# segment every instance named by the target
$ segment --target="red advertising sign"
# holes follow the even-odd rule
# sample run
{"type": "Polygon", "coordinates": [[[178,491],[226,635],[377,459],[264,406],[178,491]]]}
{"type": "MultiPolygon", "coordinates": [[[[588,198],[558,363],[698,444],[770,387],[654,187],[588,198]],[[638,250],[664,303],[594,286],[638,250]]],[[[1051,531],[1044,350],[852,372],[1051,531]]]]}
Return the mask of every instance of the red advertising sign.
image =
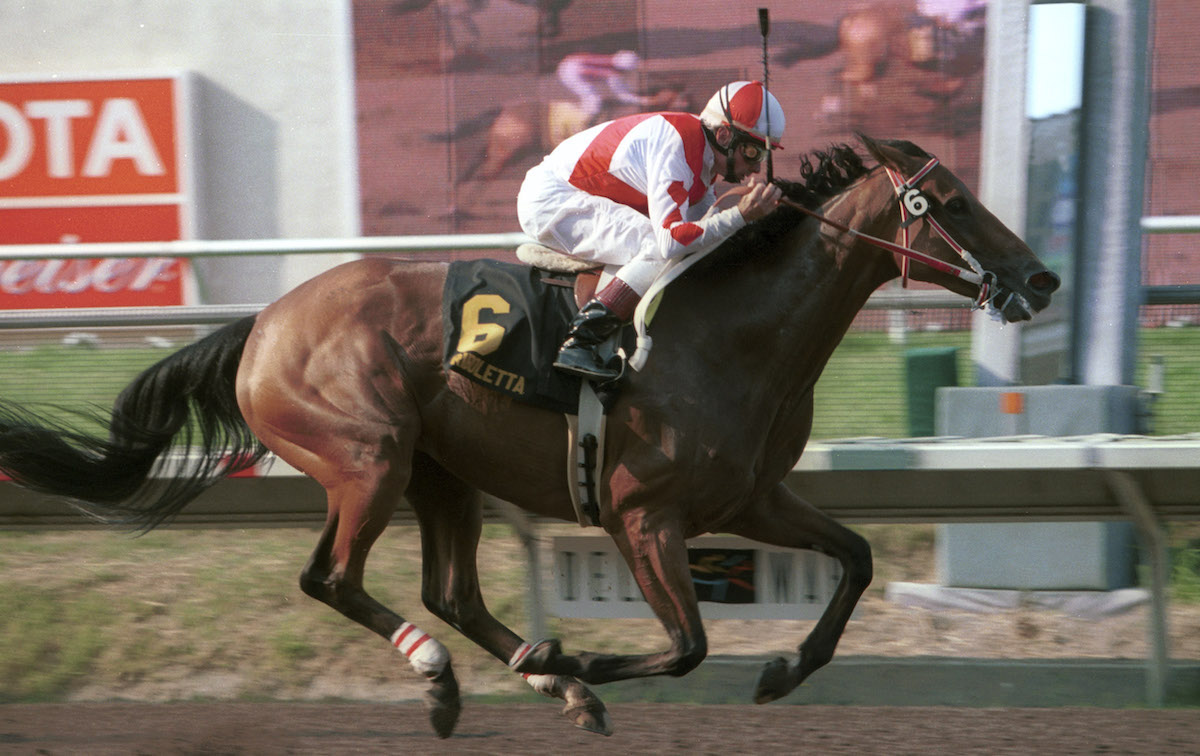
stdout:
{"type": "MultiPolygon", "coordinates": [[[[0,81],[0,244],[159,241],[177,240],[187,236],[183,217],[191,198],[184,179],[180,145],[185,133],[180,121],[183,99],[179,77],[94,79],[67,81],[0,81]]],[[[184,304],[190,270],[184,259],[5,260],[0,247],[0,309],[173,305],[184,304]]]]}

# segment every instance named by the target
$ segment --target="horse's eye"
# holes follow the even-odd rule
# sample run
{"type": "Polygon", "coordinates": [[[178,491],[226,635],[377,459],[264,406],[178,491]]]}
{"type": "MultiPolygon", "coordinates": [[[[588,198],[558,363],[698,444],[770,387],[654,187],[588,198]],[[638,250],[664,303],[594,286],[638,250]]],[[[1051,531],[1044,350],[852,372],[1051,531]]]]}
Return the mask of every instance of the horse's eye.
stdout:
{"type": "Polygon", "coordinates": [[[946,210],[951,214],[960,216],[969,214],[969,205],[965,199],[961,197],[953,197],[945,203],[946,210]]]}

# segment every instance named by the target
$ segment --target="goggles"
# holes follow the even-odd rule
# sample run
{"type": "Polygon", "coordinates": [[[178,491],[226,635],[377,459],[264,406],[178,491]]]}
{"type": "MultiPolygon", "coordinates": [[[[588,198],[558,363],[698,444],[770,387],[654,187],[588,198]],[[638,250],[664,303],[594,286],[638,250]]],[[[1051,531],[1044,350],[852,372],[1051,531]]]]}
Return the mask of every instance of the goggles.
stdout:
{"type": "Polygon", "coordinates": [[[766,157],[767,152],[766,147],[755,142],[747,141],[741,141],[737,147],[744,159],[749,163],[756,164],[760,162],[766,157]]]}

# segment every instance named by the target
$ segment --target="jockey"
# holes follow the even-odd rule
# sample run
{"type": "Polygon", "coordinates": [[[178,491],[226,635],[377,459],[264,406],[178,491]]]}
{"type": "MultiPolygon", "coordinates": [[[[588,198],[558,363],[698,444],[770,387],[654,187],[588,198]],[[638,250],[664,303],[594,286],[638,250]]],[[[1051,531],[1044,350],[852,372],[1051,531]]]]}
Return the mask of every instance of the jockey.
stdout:
{"type": "Polygon", "coordinates": [[[712,186],[719,177],[736,184],[757,173],[767,152],[766,139],[777,150],[786,123],[782,107],[760,82],[740,81],[723,86],[710,100],[700,115],[666,112],[633,115],[597,125],[567,138],[527,174],[517,198],[518,219],[523,230],[540,243],[583,260],[621,266],[614,277],[575,317],[554,364],[560,370],[600,382],[617,379],[619,372],[605,365],[595,348],[632,317],[637,303],[670,260],[712,249],[746,224],[771,212],[779,204],[780,190],[757,179],[736,206],[709,214],[716,198],[712,186]]]}
{"type": "Polygon", "coordinates": [[[626,75],[640,66],[640,57],[633,51],[624,50],[613,54],[575,53],[565,56],[557,67],[556,74],[560,82],[576,96],[589,124],[599,115],[605,99],[604,88],[620,102],[639,105],[647,105],[650,99],[635,93],[627,86],[626,75]]]}

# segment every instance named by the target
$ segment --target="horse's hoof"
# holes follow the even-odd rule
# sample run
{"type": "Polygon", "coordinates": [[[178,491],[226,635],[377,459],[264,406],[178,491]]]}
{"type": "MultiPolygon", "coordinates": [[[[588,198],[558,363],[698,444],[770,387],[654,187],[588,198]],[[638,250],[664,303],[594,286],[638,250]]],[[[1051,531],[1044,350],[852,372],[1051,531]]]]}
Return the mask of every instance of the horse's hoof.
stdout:
{"type": "Polygon", "coordinates": [[[431,725],[439,738],[447,738],[452,734],[461,711],[461,701],[456,679],[449,662],[442,672],[430,679],[431,684],[424,697],[426,709],[431,725]]]}
{"type": "Polygon", "coordinates": [[[603,704],[597,700],[598,708],[584,705],[576,706],[565,706],[562,713],[571,721],[573,725],[581,729],[606,736],[611,736],[613,732],[612,719],[603,704]]]}
{"type": "Polygon", "coordinates": [[[792,674],[786,659],[782,657],[777,657],[764,665],[757,678],[754,700],[755,704],[762,704],[777,700],[791,691],[795,687],[791,682],[792,674]]]}
{"type": "Polygon", "coordinates": [[[603,702],[581,683],[574,681],[566,692],[563,713],[576,727],[606,736],[610,736],[613,732],[611,719],[603,702]]]}

